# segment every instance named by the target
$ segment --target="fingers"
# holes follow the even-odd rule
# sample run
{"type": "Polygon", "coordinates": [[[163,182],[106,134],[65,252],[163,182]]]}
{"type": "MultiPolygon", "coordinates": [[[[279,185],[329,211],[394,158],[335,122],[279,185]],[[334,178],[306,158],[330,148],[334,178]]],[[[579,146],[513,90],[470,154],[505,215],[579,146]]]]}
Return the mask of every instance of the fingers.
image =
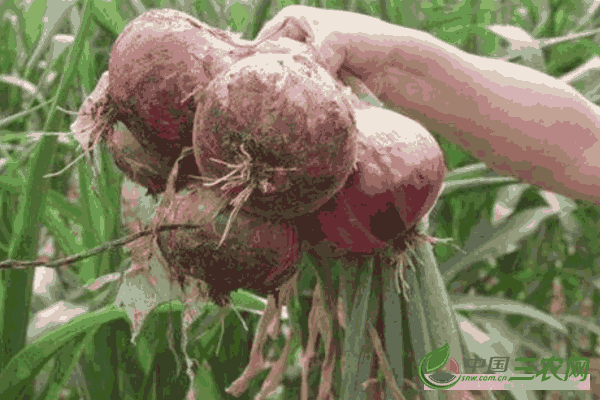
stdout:
{"type": "Polygon", "coordinates": [[[305,44],[313,48],[322,58],[326,68],[331,75],[336,75],[344,60],[344,51],[334,51],[328,43],[327,39],[329,32],[327,29],[327,22],[321,9],[297,5],[293,5],[285,8],[276,16],[264,26],[254,41],[259,42],[266,40],[275,41],[283,37],[291,39],[305,44]]]}
{"type": "Polygon", "coordinates": [[[292,5],[284,8],[271,20],[266,23],[259,33],[255,40],[260,41],[267,39],[272,40],[276,40],[281,37],[286,37],[303,42],[306,33],[301,30],[296,17],[300,13],[297,13],[298,7],[302,8],[304,6],[298,6],[292,5]]]}

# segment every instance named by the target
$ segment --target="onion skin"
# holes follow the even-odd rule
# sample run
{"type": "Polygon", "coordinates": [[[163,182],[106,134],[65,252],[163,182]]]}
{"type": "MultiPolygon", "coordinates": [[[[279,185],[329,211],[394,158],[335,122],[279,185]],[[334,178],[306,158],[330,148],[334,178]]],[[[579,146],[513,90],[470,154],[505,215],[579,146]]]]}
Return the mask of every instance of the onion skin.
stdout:
{"type": "Polygon", "coordinates": [[[74,134],[74,138],[78,141],[85,152],[90,153],[98,138],[110,128],[110,122],[104,120],[103,116],[104,110],[108,104],[108,93],[109,77],[108,72],[104,72],[97,83],[93,91],[84,101],[79,110],[77,119],[71,124],[70,129],[74,134]]]}
{"type": "MultiPolygon", "coordinates": [[[[203,91],[213,78],[240,60],[258,53],[278,53],[300,56],[325,65],[323,58],[313,48],[288,39],[255,43],[239,39],[234,34],[214,28],[183,12],[169,9],[155,9],[143,13],[128,24],[118,37],[111,53],[109,69],[102,78],[98,86],[106,97],[104,113],[109,116],[107,123],[112,126],[116,121],[123,122],[147,153],[158,156],[161,165],[167,166],[167,171],[156,171],[161,176],[167,175],[184,147],[192,146],[194,116],[198,103],[203,97],[203,91]]],[[[152,175],[138,179],[152,182],[152,186],[145,185],[151,193],[163,193],[166,184],[152,175]]],[[[188,163],[181,166],[181,175],[200,176],[197,164],[188,163]]],[[[131,168],[125,167],[124,172],[131,177],[131,168]]],[[[92,96],[87,101],[100,102],[92,96]]],[[[130,163],[121,161],[121,165],[130,163]]]]}
{"type": "Polygon", "coordinates": [[[373,199],[378,211],[374,214],[363,207],[356,214],[361,215],[360,219],[369,225],[371,231],[381,240],[393,246],[402,236],[401,232],[412,229],[420,222],[434,205],[442,189],[445,176],[447,171],[442,150],[432,135],[417,122],[392,111],[376,107],[370,107],[356,111],[359,131],[358,161],[357,190],[373,199]]]}
{"type": "MultiPolygon", "coordinates": [[[[104,136],[104,139],[110,152],[114,159],[116,165],[128,178],[144,187],[148,189],[148,194],[155,194],[165,192],[169,171],[169,161],[158,154],[143,147],[126,127],[123,123],[117,122],[114,126],[109,129],[104,136]]],[[[175,183],[175,190],[178,191],[182,189],[189,183],[194,180],[187,175],[180,173],[175,183]]],[[[196,167],[194,159],[189,157],[182,161],[181,169],[189,171],[196,167]]]]}
{"type": "Polygon", "coordinates": [[[419,124],[395,112],[370,106],[355,110],[359,132],[357,139],[357,162],[355,170],[341,191],[323,207],[298,223],[300,237],[311,246],[329,246],[332,252],[369,253],[389,247],[402,249],[407,236],[415,231],[417,223],[424,217],[434,204],[442,188],[446,170],[442,151],[432,135],[419,124]]]}
{"type": "MultiPolygon", "coordinates": [[[[71,130],[85,152],[90,153],[99,140],[105,143],[117,166],[130,180],[146,188],[149,194],[155,194],[165,192],[168,175],[171,169],[170,160],[161,154],[143,147],[134,135],[122,122],[113,120],[107,111],[110,106],[110,102],[108,94],[109,72],[104,72],[92,93],[86,98],[79,111],[77,119],[71,126],[71,130]]],[[[195,179],[186,174],[180,174],[175,184],[176,190],[180,190],[195,179]]],[[[181,168],[185,171],[194,171],[198,174],[198,169],[193,159],[185,159],[181,168]]]]}
{"type": "Polygon", "coordinates": [[[249,213],[271,219],[290,218],[314,211],[326,202],[340,190],[350,173],[355,162],[355,139],[357,134],[353,108],[347,91],[314,61],[298,54],[257,54],[240,61],[214,79],[205,90],[205,97],[197,108],[194,131],[194,152],[203,177],[217,179],[225,176],[233,170],[223,164],[240,165],[245,162],[250,163],[249,178],[229,187],[231,195],[252,185],[256,186],[242,209],[249,213]],[[243,157],[242,144],[247,154],[243,157]]]}
{"type": "MultiPolygon", "coordinates": [[[[223,40],[215,29],[184,13],[174,10],[162,9],[145,12],[128,24],[117,39],[111,53],[109,69],[108,97],[112,122],[121,121],[148,152],[159,155],[168,167],[167,174],[184,147],[192,145],[192,133],[196,101],[193,94],[207,85],[214,75],[227,68],[237,59],[230,54],[236,47],[223,40]]],[[[181,168],[181,174],[199,176],[199,171],[194,162],[181,168]]],[[[157,193],[164,191],[164,185],[160,184],[157,193]]]]}
{"type": "Polygon", "coordinates": [[[225,304],[228,296],[231,291],[241,288],[253,289],[265,294],[273,293],[296,273],[299,247],[296,228],[288,223],[275,223],[248,216],[241,212],[234,221],[232,228],[222,246],[218,247],[227,217],[226,213],[218,215],[228,201],[216,191],[200,187],[195,187],[175,195],[172,202],[164,214],[165,218],[160,224],[197,224],[199,229],[181,229],[159,233],[157,243],[172,272],[172,281],[180,281],[180,277],[187,276],[202,280],[211,286],[210,295],[217,303],[225,304]]]}
{"type": "Polygon", "coordinates": [[[111,99],[120,115],[121,119],[144,146],[158,146],[162,145],[182,147],[191,145],[193,120],[195,108],[194,99],[187,96],[200,86],[207,85],[214,75],[234,62],[227,54],[235,48],[211,34],[212,28],[187,14],[175,10],[163,9],[145,12],[128,24],[118,38],[111,53],[109,65],[109,91],[111,99]]]}

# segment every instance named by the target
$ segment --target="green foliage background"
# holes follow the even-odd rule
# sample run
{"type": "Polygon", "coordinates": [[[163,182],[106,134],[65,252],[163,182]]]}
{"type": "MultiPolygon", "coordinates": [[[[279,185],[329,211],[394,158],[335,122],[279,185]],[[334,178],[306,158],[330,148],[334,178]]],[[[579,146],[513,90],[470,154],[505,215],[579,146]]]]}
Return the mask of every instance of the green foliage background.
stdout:
{"type": "MultiPolygon", "coordinates": [[[[108,66],[110,48],[128,21],[150,8],[178,8],[222,29],[231,28],[251,40],[282,7],[297,3],[290,0],[259,0],[252,2],[99,0],[80,1],[36,0],[29,2],[3,2],[0,11],[0,109],[0,259],[34,260],[42,246],[41,238],[53,238],[57,257],[80,253],[127,234],[121,218],[121,186],[124,178],[104,149],[96,161],[100,172],[97,177],[87,162],[80,161],[60,175],[45,179],[43,175],[64,169],[82,153],[74,139],[67,133],[75,117],[64,110],[77,110],[108,66]],[[74,184],[80,196],[71,202],[69,190],[74,184]]],[[[554,339],[550,311],[554,285],[562,285],[567,317],[554,317],[568,327],[569,354],[595,356],[598,340],[600,237],[600,207],[561,199],[559,212],[541,213],[547,206],[543,191],[496,175],[466,152],[437,135],[450,172],[445,190],[430,218],[430,234],[440,238],[453,238],[454,244],[437,245],[435,253],[456,310],[469,292],[493,300],[483,313],[459,311],[483,328],[487,317],[501,322],[533,352],[551,348],[554,339]],[[592,317],[576,319],[584,299],[592,299],[592,317]],[[508,212],[497,224],[495,216],[500,206],[508,212]],[[524,304],[545,313],[534,318],[524,304]],[[575,339],[584,331],[590,340],[584,343],[575,339]]],[[[135,345],[131,343],[130,324],[124,313],[113,307],[117,282],[112,282],[95,291],[81,286],[128,266],[129,259],[122,249],[117,248],[60,269],[58,290],[49,302],[33,296],[33,270],[2,270],[0,284],[0,398],[138,398],[183,398],[190,383],[183,367],[183,332],[175,327],[170,344],[165,342],[163,328],[174,327],[183,310],[176,302],[153,312],[135,345]],[[60,300],[87,306],[87,313],[32,343],[26,335],[34,314],[60,300]]],[[[597,3],[581,0],[541,0],[509,1],[307,0],[300,4],[365,13],[389,22],[426,31],[470,53],[520,62],[559,78],[582,69],[573,86],[594,102],[600,102],[600,76],[594,63],[600,52],[600,37],[593,31],[599,27],[597,3]],[[493,32],[489,25],[513,25],[535,37],[529,48],[513,50],[510,38],[493,32]]],[[[228,398],[224,390],[242,371],[247,362],[253,334],[263,303],[241,291],[235,301],[249,310],[241,313],[249,328],[245,329],[236,315],[207,305],[202,316],[190,328],[186,351],[198,361],[194,385],[200,398],[213,399],[228,398]]],[[[297,399],[298,368],[292,359],[282,388],[272,399],[297,399]]],[[[290,305],[290,318],[308,330],[304,318],[311,307],[307,296],[290,305]]],[[[263,374],[242,398],[250,399],[258,392],[263,374]]],[[[307,291],[315,285],[316,278],[307,274],[301,286],[307,291]]],[[[280,352],[284,343],[274,344],[272,352],[280,352]]],[[[310,379],[318,387],[318,374],[310,379]]],[[[296,343],[295,355],[302,343],[296,343]]]]}

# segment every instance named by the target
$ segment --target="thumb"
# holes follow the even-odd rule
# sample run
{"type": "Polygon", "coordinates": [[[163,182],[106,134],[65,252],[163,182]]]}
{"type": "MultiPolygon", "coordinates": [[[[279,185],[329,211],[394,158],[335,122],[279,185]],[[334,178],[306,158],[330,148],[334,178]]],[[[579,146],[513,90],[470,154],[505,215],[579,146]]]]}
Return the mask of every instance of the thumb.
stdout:
{"type": "Polygon", "coordinates": [[[308,34],[301,26],[295,17],[291,16],[287,16],[280,13],[273,19],[267,22],[255,39],[255,42],[261,42],[267,40],[276,40],[282,37],[289,38],[300,42],[304,42],[308,34]]]}
{"type": "Polygon", "coordinates": [[[337,47],[337,50],[331,46],[330,33],[324,18],[324,14],[319,12],[324,10],[303,7],[298,9],[299,13],[289,18],[286,30],[287,37],[302,42],[311,47],[321,56],[329,73],[333,76],[337,76],[337,74],[345,60],[345,54],[344,47],[337,47]]]}
{"type": "Polygon", "coordinates": [[[267,40],[271,40],[275,41],[283,37],[291,39],[305,44],[312,47],[319,55],[328,71],[332,76],[336,76],[345,59],[345,54],[342,48],[337,52],[328,43],[326,25],[322,18],[318,19],[314,9],[307,8],[300,6],[288,6],[281,11],[277,16],[266,24],[255,39],[255,43],[267,40]]]}

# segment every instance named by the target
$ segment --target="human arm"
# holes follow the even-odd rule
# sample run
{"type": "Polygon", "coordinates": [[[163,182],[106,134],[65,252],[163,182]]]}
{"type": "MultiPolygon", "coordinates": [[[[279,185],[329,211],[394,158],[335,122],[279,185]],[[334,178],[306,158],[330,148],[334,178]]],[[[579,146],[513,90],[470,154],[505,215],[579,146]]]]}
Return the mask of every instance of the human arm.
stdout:
{"type": "Polygon", "coordinates": [[[338,74],[342,68],[361,79],[390,108],[420,122],[427,128],[464,147],[501,174],[512,175],[551,191],[600,204],[600,108],[561,81],[527,67],[469,54],[443,42],[427,33],[386,23],[375,18],[355,13],[298,6],[291,6],[284,9],[261,33],[259,39],[280,29],[280,34],[314,45],[328,60],[331,74],[338,74]],[[278,29],[286,19],[287,27],[278,29]]]}

